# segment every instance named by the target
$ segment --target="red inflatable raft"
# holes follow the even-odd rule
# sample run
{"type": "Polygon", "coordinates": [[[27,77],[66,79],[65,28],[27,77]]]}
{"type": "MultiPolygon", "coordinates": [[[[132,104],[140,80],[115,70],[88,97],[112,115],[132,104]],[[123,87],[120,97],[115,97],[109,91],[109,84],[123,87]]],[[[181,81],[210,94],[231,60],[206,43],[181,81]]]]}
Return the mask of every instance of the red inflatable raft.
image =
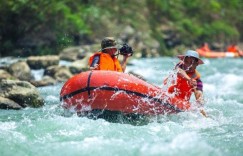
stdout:
{"type": "Polygon", "coordinates": [[[187,110],[190,106],[189,102],[168,96],[161,88],[157,87],[146,82],[132,75],[124,73],[111,71],[86,71],[88,72],[83,72],[71,78],[66,82],[62,88],[60,95],[60,99],[62,103],[63,108],[67,109],[73,112],[86,112],[94,110],[101,110],[116,111],[128,114],[133,114],[152,115],[170,113],[175,113],[187,110]]]}
{"type": "Polygon", "coordinates": [[[201,57],[212,58],[236,58],[241,56],[237,53],[227,52],[222,52],[208,51],[204,51],[200,49],[195,50],[198,52],[201,57]]]}

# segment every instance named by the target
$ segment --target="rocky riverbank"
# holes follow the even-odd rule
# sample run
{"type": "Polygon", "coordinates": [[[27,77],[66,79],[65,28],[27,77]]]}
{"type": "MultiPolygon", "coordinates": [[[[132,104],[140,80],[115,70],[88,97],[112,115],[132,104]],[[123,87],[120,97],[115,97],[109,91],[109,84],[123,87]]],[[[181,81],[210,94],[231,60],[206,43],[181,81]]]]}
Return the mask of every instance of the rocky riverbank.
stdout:
{"type": "MultiPolygon", "coordinates": [[[[26,58],[10,58],[4,61],[3,58],[0,64],[0,109],[19,109],[27,107],[38,107],[43,106],[45,102],[38,92],[37,87],[41,87],[50,85],[54,85],[58,83],[66,81],[74,75],[84,71],[88,70],[88,61],[93,52],[98,50],[100,46],[94,45],[92,46],[87,46],[83,47],[79,46],[75,47],[70,47],[62,50],[59,55],[34,56],[30,56],[26,58]],[[37,80],[31,71],[40,70],[44,70],[43,75],[40,79],[37,80]],[[69,65],[62,65],[60,62],[63,61],[67,61],[69,65]]],[[[134,57],[139,57],[138,55],[134,57]]]]}

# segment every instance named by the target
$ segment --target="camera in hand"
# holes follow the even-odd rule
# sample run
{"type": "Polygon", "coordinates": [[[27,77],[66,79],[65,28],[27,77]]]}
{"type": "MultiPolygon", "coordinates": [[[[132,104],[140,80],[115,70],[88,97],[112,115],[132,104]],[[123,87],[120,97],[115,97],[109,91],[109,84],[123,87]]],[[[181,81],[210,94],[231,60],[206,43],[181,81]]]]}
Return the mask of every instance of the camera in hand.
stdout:
{"type": "Polygon", "coordinates": [[[133,54],[133,50],[131,46],[130,46],[126,43],[124,43],[120,49],[119,47],[120,54],[123,55],[127,55],[132,56],[133,54]]]}

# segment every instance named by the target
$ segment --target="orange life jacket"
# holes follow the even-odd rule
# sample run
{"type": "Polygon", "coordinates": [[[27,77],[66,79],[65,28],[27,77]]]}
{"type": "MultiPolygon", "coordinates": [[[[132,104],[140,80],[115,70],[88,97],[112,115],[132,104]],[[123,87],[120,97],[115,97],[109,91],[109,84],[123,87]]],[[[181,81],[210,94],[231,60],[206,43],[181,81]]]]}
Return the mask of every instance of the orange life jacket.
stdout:
{"type": "Polygon", "coordinates": [[[121,65],[118,59],[114,57],[113,59],[109,54],[101,52],[98,52],[96,53],[92,56],[90,57],[89,61],[89,65],[91,65],[93,60],[95,56],[99,55],[100,59],[99,57],[99,65],[98,70],[109,70],[114,71],[123,72],[121,65]]]}
{"type": "MultiPolygon", "coordinates": [[[[175,96],[185,100],[189,101],[190,98],[193,91],[193,87],[191,86],[187,80],[178,74],[177,77],[176,81],[173,85],[168,88],[168,92],[171,93],[175,93],[175,96]]],[[[195,72],[189,73],[187,73],[189,77],[196,80],[200,78],[200,75],[198,71],[196,69],[195,72]]]]}
{"type": "Polygon", "coordinates": [[[238,51],[237,46],[231,45],[232,46],[228,46],[227,49],[228,52],[237,53],[238,51]]]}

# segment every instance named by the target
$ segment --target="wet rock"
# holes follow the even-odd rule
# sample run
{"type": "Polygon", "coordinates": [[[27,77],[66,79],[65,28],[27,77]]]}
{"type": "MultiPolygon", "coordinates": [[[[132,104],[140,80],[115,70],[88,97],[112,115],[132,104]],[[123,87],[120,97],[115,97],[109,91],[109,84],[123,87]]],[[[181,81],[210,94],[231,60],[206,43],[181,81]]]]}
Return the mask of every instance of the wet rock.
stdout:
{"type": "Polygon", "coordinates": [[[85,57],[81,60],[77,60],[72,63],[69,67],[70,70],[72,74],[76,74],[82,72],[82,71],[86,71],[88,68],[88,63],[89,59],[92,54],[93,53],[87,53],[85,57]]]}
{"type": "Polygon", "coordinates": [[[60,82],[64,82],[66,81],[74,75],[70,72],[70,71],[68,67],[64,66],[51,66],[49,67],[45,70],[44,75],[47,75],[52,77],[56,80],[60,82]]]}
{"type": "Polygon", "coordinates": [[[59,55],[60,57],[60,59],[68,61],[74,61],[78,59],[82,59],[84,56],[84,50],[79,46],[75,47],[70,47],[62,50],[59,55]]]}
{"type": "Polygon", "coordinates": [[[8,69],[10,73],[11,74],[15,77],[19,79],[19,80],[28,81],[29,81],[34,78],[33,77],[31,74],[31,70],[27,63],[24,61],[18,61],[18,62],[11,64],[8,69]]]}
{"type": "Polygon", "coordinates": [[[22,107],[28,107],[26,106],[35,107],[39,107],[44,105],[44,101],[42,97],[40,95],[37,89],[33,85],[26,81],[10,80],[1,80],[0,83],[0,97],[8,98],[9,99],[15,102],[21,106],[22,107]]]}
{"type": "Polygon", "coordinates": [[[27,62],[31,69],[39,69],[44,68],[44,69],[50,66],[57,65],[59,64],[59,56],[49,55],[45,56],[31,56],[27,58],[27,62]]]}
{"type": "Polygon", "coordinates": [[[9,73],[5,70],[1,69],[0,70],[0,80],[3,79],[17,79],[15,78],[9,73]]]}
{"type": "Polygon", "coordinates": [[[11,109],[18,110],[22,108],[21,106],[12,100],[6,98],[0,97],[0,109],[11,109]]]}
{"type": "Polygon", "coordinates": [[[49,76],[44,76],[42,80],[36,81],[31,81],[31,85],[32,84],[36,87],[40,87],[52,85],[54,85],[58,82],[56,80],[49,76]]]}

